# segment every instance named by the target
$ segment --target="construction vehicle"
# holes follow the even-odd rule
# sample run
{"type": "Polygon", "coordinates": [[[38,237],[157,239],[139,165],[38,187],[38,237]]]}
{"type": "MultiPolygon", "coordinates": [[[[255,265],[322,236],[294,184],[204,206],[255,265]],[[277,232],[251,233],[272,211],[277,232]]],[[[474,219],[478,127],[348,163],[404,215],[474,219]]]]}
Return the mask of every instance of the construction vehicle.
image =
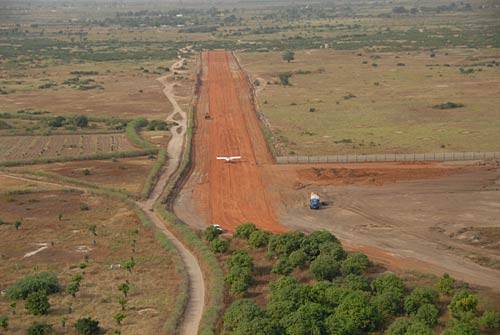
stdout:
{"type": "Polygon", "coordinates": [[[319,195],[313,192],[312,192],[310,196],[310,201],[309,205],[310,209],[319,209],[320,207],[320,199],[319,195]]]}

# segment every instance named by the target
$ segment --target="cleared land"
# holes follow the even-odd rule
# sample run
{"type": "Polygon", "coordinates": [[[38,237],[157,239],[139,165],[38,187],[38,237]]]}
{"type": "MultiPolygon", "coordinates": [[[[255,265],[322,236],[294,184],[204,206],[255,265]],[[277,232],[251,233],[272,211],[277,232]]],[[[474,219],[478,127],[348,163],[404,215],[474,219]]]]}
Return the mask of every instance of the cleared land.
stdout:
{"type": "MultiPolygon", "coordinates": [[[[53,324],[56,331],[63,332],[60,319],[67,318],[66,326],[69,330],[78,318],[92,316],[108,331],[120,329],[122,333],[161,333],[164,322],[174,306],[174,300],[180,283],[170,254],[158,244],[152,231],[144,227],[133,213],[121,203],[75,191],[54,190],[46,192],[0,194],[0,216],[5,223],[0,228],[3,239],[0,248],[2,259],[0,270],[2,277],[1,290],[5,289],[24,276],[35,271],[51,271],[55,273],[62,285],[62,292],[50,295],[51,308],[43,320],[53,324]],[[122,310],[117,300],[123,295],[117,285],[129,281],[131,287],[124,313],[126,317],[121,326],[117,326],[113,316],[122,310]],[[77,274],[83,275],[79,293],[74,297],[64,292],[72,276],[77,274]],[[136,264],[131,273],[119,265],[133,256],[136,264]],[[16,231],[13,222],[21,218],[22,226],[16,231]],[[41,242],[48,247],[29,256],[29,252],[39,250],[41,242]],[[91,232],[90,226],[96,224],[96,236],[91,232]],[[87,204],[90,210],[82,210],[81,204],[87,204]]],[[[8,333],[16,334],[23,333],[32,322],[40,319],[27,313],[22,300],[17,302],[16,315],[10,316],[8,333]]],[[[0,302],[0,314],[10,315],[9,301],[3,298],[0,302]]]]}
{"type": "Polygon", "coordinates": [[[500,142],[500,97],[496,92],[500,91],[500,69],[498,62],[500,55],[496,49],[454,49],[450,50],[401,52],[343,51],[321,49],[296,52],[295,61],[286,63],[278,52],[238,54],[243,66],[259,83],[257,87],[259,107],[269,122],[275,149],[279,155],[299,154],[374,153],[395,152],[496,151],[500,142]],[[286,72],[291,73],[290,86],[281,85],[277,75],[286,72]],[[463,104],[460,108],[440,109],[435,107],[448,102],[463,104]],[[473,71],[467,74],[462,71],[473,71]]]}
{"type": "Polygon", "coordinates": [[[0,155],[0,161],[25,160],[40,158],[73,157],[98,153],[104,153],[126,151],[137,149],[129,142],[124,134],[99,134],[89,135],[83,134],[79,135],[76,134],[72,135],[34,136],[0,136],[0,148],[2,148],[0,155]]]}

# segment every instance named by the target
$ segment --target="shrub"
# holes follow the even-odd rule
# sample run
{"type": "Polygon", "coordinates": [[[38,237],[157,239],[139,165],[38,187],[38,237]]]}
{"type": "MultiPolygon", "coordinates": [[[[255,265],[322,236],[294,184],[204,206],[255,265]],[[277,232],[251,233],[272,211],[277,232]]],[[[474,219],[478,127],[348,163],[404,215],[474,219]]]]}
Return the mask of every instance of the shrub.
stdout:
{"type": "Polygon", "coordinates": [[[4,315],[0,315],[0,327],[5,330],[7,330],[9,322],[9,318],[8,317],[4,315]]]}
{"type": "Polygon", "coordinates": [[[222,231],[215,226],[210,226],[206,228],[204,234],[205,238],[207,241],[211,241],[218,237],[222,232],[222,231]]]}
{"type": "Polygon", "coordinates": [[[439,311],[436,307],[435,305],[429,304],[425,304],[421,306],[420,306],[415,315],[415,320],[419,321],[430,327],[434,327],[437,323],[438,321],[439,311]]]}
{"type": "Polygon", "coordinates": [[[438,296],[437,292],[433,288],[429,287],[417,287],[404,299],[404,305],[405,311],[409,314],[415,314],[420,307],[425,304],[435,304],[438,296]]]}
{"type": "Polygon", "coordinates": [[[84,203],[80,204],[80,210],[83,211],[88,211],[90,209],[88,204],[84,203]]]}
{"type": "Polygon", "coordinates": [[[340,268],[339,264],[336,260],[332,255],[320,255],[310,264],[310,270],[316,280],[332,280],[340,274],[340,268]]]}
{"type": "Polygon", "coordinates": [[[304,251],[300,249],[295,251],[294,251],[289,255],[288,260],[289,263],[293,268],[298,267],[302,268],[306,265],[307,261],[307,257],[304,251]]]}
{"type": "Polygon", "coordinates": [[[89,121],[87,116],[83,115],[78,115],[80,116],[76,116],[73,121],[74,125],[81,128],[86,128],[88,125],[88,121],[89,121]]]}
{"type": "Polygon", "coordinates": [[[286,275],[290,274],[293,270],[294,268],[287,258],[283,257],[279,259],[273,267],[272,270],[273,273],[277,273],[282,275],[286,275]]]}
{"type": "Polygon", "coordinates": [[[270,238],[268,245],[268,253],[272,256],[288,256],[292,252],[301,248],[301,245],[305,237],[304,233],[296,231],[298,232],[291,232],[282,234],[272,235],[270,238]]]}
{"type": "Polygon", "coordinates": [[[78,320],[75,324],[75,328],[78,334],[83,335],[91,335],[98,334],[100,331],[99,322],[96,320],[94,320],[90,317],[85,317],[87,318],[82,318],[78,320]]]}
{"type": "Polygon", "coordinates": [[[48,123],[49,126],[54,128],[58,128],[64,125],[66,121],[66,119],[65,118],[61,116],[58,116],[54,118],[49,120],[48,123]]]}
{"type": "Polygon", "coordinates": [[[282,53],[282,59],[288,62],[289,63],[294,60],[295,53],[294,52],[290,50],[287,50],[282,53]]]}
{"type": "Polygon", "coordinates": [[[339,242],[336,237],[329,232],[324,230],[320,230],[314,232],[309,235],[304,237],[302,240],[300,248],[305,252],[310,261],[314,260],[319,254],[321,250],[327,251],[334,250],[342,249],[343,254],[343,250],[339,242]]]}
{"type": "Polygon", "coordinates": [[[45,335],[52,334],[53,332],[53,328],[51,325],[44,322],[35,322],[28,328],[27,333],[29,335],[45,335]]]}
{"type": "Polygon", "coordinates": [[[250,255],[244,251],[239,251],[232,254],[229,258],[227,262],[229,268],[238,267],[246,267],[252,269],[253,267],[253,263],[252,259],[250,255]]]}
{"type": "Polygon", "coordinates": [[[12,286],[7,290],[7,297],[13,300],[22,299],[26,299],[29,294],[42,290],[50,294],[54,293],[59,292],[60,288],[58,280],[55,274],[47,272],[42,272],[40,273],[26,276],[18,281],[12,286]]]}
{"type": "Polygon", "coordinates": [[[270,233],[264,231],[258,230],[256,231],[255,231],[250,234],[248,242],[251,247],[255,248],[259,248],[267,246],[269,239],[270,233]]]}
{"type": "Polygon", "coordinates": [[[346,275],[351,273],[356,274],[360,274],[364,273],[369,266],[370,262],[368,258],[365,254],[361,253],[355,253],[348,255],[346,259],[342,262],[341,267],[342,274],[346,275]]]}
{"type": "Polygon", "coordinates": [[[389,327],[385,333],[387,335],[405,335],[407,331],[407,330],[411,324],[411,321],[407,318],[399,318],[392,322],[392,323],[389,327]]]}
{"type": "Polygon", "coordinates": [[[405,290],[405,286],[403,280],[392,273],[384,273],[384,274],[374,279],[371,284],[373,291],[379,294],[390,291],[393,292],[397,292],[402,297],[405,290]]]}
{"type": "Polygon", "coordinates": [[[235,237],[245,239],[249,239],[250,235],[257,230],[256,225],[250,222],[248,222],[243,224],[242,224],[237,227],[235,233],[235,237]]]}
{"type": "Polygon", "coordinates": [[[326,254],[331,256],[336,260],[340,262],[346,258],[347,254],[343,248],[342,247],[340,243],[334,242],[326,242],[319,245],[319,249],[321,254],[326,254]]]}
{"type": "Polygon", "coordinates": [[[26,299],[25,307],[31,314],[36,315],[43,315],[47,314],[50,307],[50,305],[46,291],[41,290],[39,291],[30,293],[26,299]]]}
{"type": "Polygon", "coordinates": [[[370,289],[370,284],[367,278],[361,275],[351,274],[348,275],[340,279],[338,283],[343,287],[349,289],[354,290],[369,291],[370,289]]]}
{"type": "Polygon", "coordinates": [[[479,326],[476,319],[462,320],[458,320],[454,319],[449,323],[447,327],[443,333],[443,335],[479,335],[480,331],[479,326]]]}
{"type": "Polygon", "coordinates": [[[136,263],[134,259],[132,258],[130,259],[125,261],[120,265],[125,269],[130,273],[131,273],[133,268],[135,267],[136,263]]]}
{"type": "Polygon", "coordinates": [[[228,284],[230,284],[230,290],[233,294],[237,294],[245,292],[251,284],[253,280],[252,273],[253,265],[252,258],[245,252],[241,251],[235,253],[228,259],[227,263],[229,271],[225,279],[228,284]]]}
{"type": "Polygon", "coordinates": [[[250,322],[259,317],[263,317],[264,313],[259,306],[252,301],[248,299],[241,299],[233,302],[227,309],[225,313],[223,318],[224,322],[224,331],[233,331],[237,329],[243,322],[250,322]]]}
{"type": "Polygon", "coordinates": [[[408,328],[405,334],[406,335],[434,335],[435,333],[425,324],[421,322],[417,321],[413,321],[408,328]]]}
{"type": "Polygon", "coordinates": [[[500,329],[500,313],[496,311],[490,310],[486,311],[485,311],[479,320],[479,324],[484,328],[492,331],[500,329]]]}
{"type": "Polygon", "coordinates": [[[288,315],[280,321],[280,325],[285,329],[285,334],[304,334],[319,335],[324,334],[324,327],[323,320],[327,313],[327,312],[323,306],[319,304],[310,302],[307,302],[302,305],[295,311],[288,315]]]}
{"type": "Polygon", "coordinates": [[[381,315],[384,320],[388,320],[393,317],[401,313],[402,309],[402,300],[400,295],[394,290],[392,291],[386,291],[373,297],[372,303],[377,309],[381,315]]]}
{"type": "Polygon", "coordinates": [[[229,248],[229,241],[224,239],[218,238],[216,238],[212,240],[210,244],[212,250],[217,253],[225,253],[229,248]]]}
{"type": "Polygon", "coordinates": [[[66,290],[68,294],[69,294],[74,297],[76,297],[76,293],[79,292],[80,286],[79,282],[73,282],[68,285],[66,290]]]}
{"type": "Polygon", "coordinates": [[[453,297],[449,305],[448,304],[448,308],[452,316],[457,319],[463,319],[466,315],[470,313],[475,314],[477,313],[478,300],[477,296],[467,290],[464,289],[457,292],[453,297]]]}
{"type": "Polygon", "coordinates": [[[445,102],[447,103],[444,103],[436,105],[433,106],[434,109],[443,109],[441,110],[447,109],[451,109],[460,108],[464,107],[464,105],[460,103],[449,102],[445,102]]]}
{"type": "Polygon", "coordinates": [[[290,72],[283,72],[278,74],[278,77],[280,81],[281,85],[286,86],[290,85],[290,81],[289,81],[292,75],[292,73],[290,72]]]}
{"type": "Polygon", "coordinates": [[[455,284],[455,279],[451,277],[448,273],[444,273],[442,277],[440,278],[436,284],[436,289],[441,293],[447,295],[451,295],[453,292],[455,284]]]}
{"type": "Polygon", "coordinates": [[[358,334],[368,332],[374,330],[379,320],[376,309],[371,305],[367,294],[359,291],[353,291],[346,296],[340,303],[332,315],[327,318],[325,322],[327,328],[331,334],[345,335],[358,334]]]}

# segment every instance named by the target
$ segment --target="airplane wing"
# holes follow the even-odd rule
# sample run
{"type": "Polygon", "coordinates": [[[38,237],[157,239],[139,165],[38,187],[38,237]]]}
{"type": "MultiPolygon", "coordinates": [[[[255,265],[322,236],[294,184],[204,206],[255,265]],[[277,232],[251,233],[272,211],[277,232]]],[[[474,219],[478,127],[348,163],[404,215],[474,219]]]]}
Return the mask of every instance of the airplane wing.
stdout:
{"type": "Polygon", "coordinates": [[[224,160],[229,161],[229,157],[216,157],[217,160],[224,160]]]}
{"type": "Polygon", "coordinates": [[[231,156],[230,155],[229,160],[241,159],[241,156],[231,156]]]}

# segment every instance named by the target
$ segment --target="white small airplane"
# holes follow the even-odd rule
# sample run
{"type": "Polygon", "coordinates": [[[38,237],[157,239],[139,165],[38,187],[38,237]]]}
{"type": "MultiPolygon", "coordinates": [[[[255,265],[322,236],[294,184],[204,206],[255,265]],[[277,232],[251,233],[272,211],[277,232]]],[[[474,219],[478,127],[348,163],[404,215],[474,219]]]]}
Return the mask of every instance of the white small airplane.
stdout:
{"type": "Polygon", "coordinates": [[[218,160],[223,160],[227,162],[231,162],[241,159],[241,156],[219,156],[215,158],[218,160]]]}

